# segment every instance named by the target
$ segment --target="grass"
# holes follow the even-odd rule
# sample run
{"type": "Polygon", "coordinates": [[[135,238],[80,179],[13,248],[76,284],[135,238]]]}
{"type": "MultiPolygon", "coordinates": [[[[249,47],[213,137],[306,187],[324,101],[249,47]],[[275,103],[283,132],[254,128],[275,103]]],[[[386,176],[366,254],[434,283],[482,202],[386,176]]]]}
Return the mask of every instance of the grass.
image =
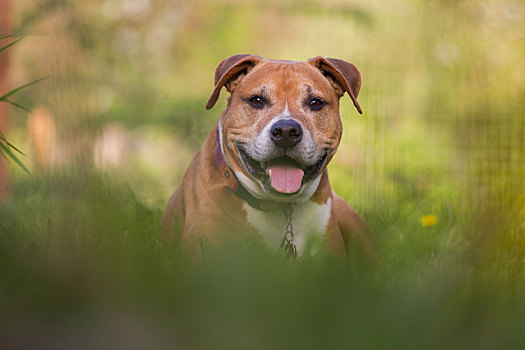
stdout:
{"type": "MultiPolygon", "coordinates": [[[[288,263],[277,255],[251,243],[218,248],[199,264],[187,261],[158,239],[161,210],[143,205],[127,187],[100,173],[64,171],[35,179],[21,178],[14,183],[12,195],[0,208],[0,301],[1,342],[7,348],[95,348],[107,346],[122,348],[194,348],[199,349],[338,348],[483,348],[522,348],[525,343],[525,289],[522,262],[503,257],[499,259],[476,252],[476,244],[467,244],[465,238],[469,229],[460,215],[445,218],[445,213],[435,213],[441,221],[433,227],[422,227],[404,204],[385,209],[378,215],[364,213],[377,235],[383,251],[383,263],[379,266],[343,265],[328,258],[305,258],[288,263]],[[462,225],[460,238],[452,239],[449,232],[462,225]]],[[[489,250],[503,253],[510,250],[504,245],[489,250]]]]}

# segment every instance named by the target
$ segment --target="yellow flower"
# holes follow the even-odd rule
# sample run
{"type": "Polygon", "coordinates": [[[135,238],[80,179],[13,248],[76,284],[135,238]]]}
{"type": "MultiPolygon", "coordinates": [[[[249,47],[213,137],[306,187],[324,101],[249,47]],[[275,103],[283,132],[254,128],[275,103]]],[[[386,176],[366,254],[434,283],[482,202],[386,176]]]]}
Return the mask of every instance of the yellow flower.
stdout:
{"type": "Polygon", "coordinates": [[[422,226],[425,227],[429,227],[434,226],[437,222],[437,216],[430,214],[431,215],[426,215],[422,217],[419,221],[420,221],[422,226]]]}

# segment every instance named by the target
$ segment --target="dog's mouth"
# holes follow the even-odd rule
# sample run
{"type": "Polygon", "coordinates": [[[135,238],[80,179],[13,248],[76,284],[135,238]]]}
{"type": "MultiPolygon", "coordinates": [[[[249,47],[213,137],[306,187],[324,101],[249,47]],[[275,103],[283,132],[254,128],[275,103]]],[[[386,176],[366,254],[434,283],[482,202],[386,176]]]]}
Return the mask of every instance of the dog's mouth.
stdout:
{"type": "Polygon", "coordinates": [[[327,150],[317,162],[310,166],[306,166],[287,156],[283,156],[262,162],[255,160],[249,156],[245,150],[241,147],[237,146],[238,151],[245,167],[253,177],[261,181],[264,187],[268,190],[284,194],[292,194],[298,192],[304,183],[316,177],[320,172],[324,165],[329,153],[327,150]]]}

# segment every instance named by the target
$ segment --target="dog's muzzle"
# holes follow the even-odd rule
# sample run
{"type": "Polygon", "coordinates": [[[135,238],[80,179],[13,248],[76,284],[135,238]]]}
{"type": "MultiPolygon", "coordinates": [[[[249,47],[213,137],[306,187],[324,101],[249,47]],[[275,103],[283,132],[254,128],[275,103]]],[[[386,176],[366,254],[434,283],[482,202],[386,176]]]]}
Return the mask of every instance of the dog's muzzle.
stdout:
{"type": "Polygon", "coordinates": [[[325,164],[328,155],[331,150],[324,150],[314,164],[308,165],[303,163],[298,155],[296,148],[301,146],[301,142],[303,138],[303,131],[301,125],[293,119],[287,119],[285,120],[279,120],[272,125],[269,131],[270,135],[268,136],[272,144],[272,155],[274,155],[260,161],[251,157],[248,149],[243,143],[236,144],[238,152],[247,171],[257,180],[270,192],[277,192],[283,194],[292,194],[298,192],[303,184],[317,177],[325,164]]]}

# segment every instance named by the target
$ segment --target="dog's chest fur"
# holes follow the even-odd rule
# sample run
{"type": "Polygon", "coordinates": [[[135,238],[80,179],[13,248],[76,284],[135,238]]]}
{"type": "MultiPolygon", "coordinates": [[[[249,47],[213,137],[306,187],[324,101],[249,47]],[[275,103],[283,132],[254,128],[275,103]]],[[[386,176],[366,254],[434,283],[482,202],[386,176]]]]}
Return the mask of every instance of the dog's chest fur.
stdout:
{"type": "MultiPolygon", "coordinates": [[[[316,253],[321,239],[325,234],[331,211],[332,201],[330,197],[325,204],[318,204],[309,200],[302,204],[298,204],[294,206],[292,218],[294,241],[299,256],[303,255],[306,249],[312,255],[316,253]]],[[[285,230],[285,217],[284,212],[280,210],[267,212],[258,210],[253,208],[246,203],[244,203],[243,207],[246,213],[247,221],[263,238],[270,249],[275,250],[279,249],[285,230]]]]}

